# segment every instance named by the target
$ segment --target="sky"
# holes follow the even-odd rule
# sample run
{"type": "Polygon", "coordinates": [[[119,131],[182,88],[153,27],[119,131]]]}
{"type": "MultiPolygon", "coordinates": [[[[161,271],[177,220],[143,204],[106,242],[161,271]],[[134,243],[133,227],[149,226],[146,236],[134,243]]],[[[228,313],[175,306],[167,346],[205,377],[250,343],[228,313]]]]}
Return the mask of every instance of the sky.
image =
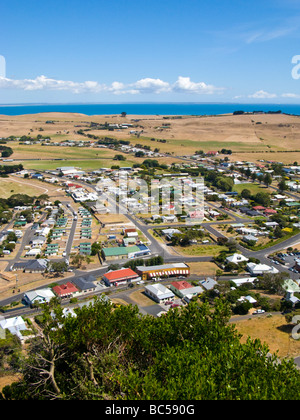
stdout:
{"type": "Polygon", "coordinates": [[[0,104],[35,103],[107,103],[170,102],[226,102],[249,103],[300,103],[300,0],[212,0],[208,1],[196,0],[50,0],[43,2],[35,0],[0,0],[0,104]]]}

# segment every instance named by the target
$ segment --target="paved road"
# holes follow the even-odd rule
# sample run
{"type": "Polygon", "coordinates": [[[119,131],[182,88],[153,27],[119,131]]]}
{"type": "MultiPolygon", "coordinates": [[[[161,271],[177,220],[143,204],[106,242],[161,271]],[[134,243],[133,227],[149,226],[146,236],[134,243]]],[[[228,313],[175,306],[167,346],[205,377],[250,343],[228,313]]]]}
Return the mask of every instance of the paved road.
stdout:
{"type": "MultiPolygon", "coordinates": [[[[180,262],[185,261],[186,263],[193,262],[205,262],[212,261],[212,257],[207,256],[203,257],[199,256],[191,257],[175,255],[168,251],[168,247],[163,244],[155,238],[148,231],[156,226],[146,225],[144,224],[133,215],[129,214],[123,206],[116,204],[117,210],[121,213],[125,213],[127,217],[145,236],[149,241],[149,245],[152,255],[161,255],[164,259],[165,262],[180,262]]],[[[240,245],[238,247],[242,254],[249,258],[254,257],[259,259],[263,263],[270,265],[270,260],[266,257],[271,253],[276,252],[300,242],[300,233],[291,238],[265,250],[259,251],[252,251],[240,245]]],[[[214,230],[214,225],[228,223],[228,221],[223,221],[219,222],[206,222],[202,223],[203,227],[216,237],[226,237],[225,235],[215,229],[214,230]]],[[[220,211],[234,218],[236,223],[253,223],[252,219],[246,219],[242,217],[235,216],[231,213],[212,204],[214,206],[220,211]]],[[[73,221],[67,246],[67,254],[69,256],[76,227],[76,221],[73,221]]],[[[86,187],[92,188],[96,192],[96,186],[80,181],[78,183],[86,187]]],[[[276,267],[279,271],[287,271],[287,268],[277,264],[276,267]]],[[[296,273],[288,272],[292,278],[300,278],[296,273]]],[[[125,259],[120,261],[114,261],[114,263],[120,263],[122,266],[126,261],[125,259]]],[[[185,223],[173,225],[174,227],[185,226],[187,225],[185,223]]],[[[62,177],[62,180],[70,181],[68,180],[70,179],[62,177]]],[[[67,201],[62,203],[66,205],[67,201]]],[[[17,299],[15,295],[13,299],[17,299]]],[[[162,224],[157,226],[162,227],[162,224]]]]}

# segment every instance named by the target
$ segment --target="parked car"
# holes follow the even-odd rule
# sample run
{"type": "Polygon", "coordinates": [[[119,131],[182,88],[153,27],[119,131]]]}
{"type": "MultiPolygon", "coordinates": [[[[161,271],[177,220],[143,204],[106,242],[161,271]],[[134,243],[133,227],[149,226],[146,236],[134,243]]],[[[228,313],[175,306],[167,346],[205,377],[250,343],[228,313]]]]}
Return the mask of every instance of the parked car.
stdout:
{"type": "Polygon", "coordinates": [[[181,305],[174,303],[171,305],[171,308],[179,307],[181,305]]]}
{"type": "Polygon", "coordinates": [[[262,309],[258,309],[252,313],[254,314],[252,315],[259,314],[265,313],[265,310],[262,309]]]}

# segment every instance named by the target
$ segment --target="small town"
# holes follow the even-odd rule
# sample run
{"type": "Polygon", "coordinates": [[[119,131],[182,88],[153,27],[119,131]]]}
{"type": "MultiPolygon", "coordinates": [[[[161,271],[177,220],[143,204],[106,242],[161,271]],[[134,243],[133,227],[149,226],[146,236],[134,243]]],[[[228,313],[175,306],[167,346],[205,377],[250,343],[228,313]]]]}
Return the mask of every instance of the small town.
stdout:
{"type": "Polygon", "coordinates": [[[219,295],[224,293],[231,303],[232,315],[261,315],[281,311],[296,314],[300,299],[300,233],[298,183],[300,167],[265,161],[258,163],[234,161],[226,155],[216,152],[185,156],[182,165],[159,166],[147,176],[161,190],[161,178],[166,179],[172,197],[169,202],[163,200],[159,214],[149,213],[149,196],[139,194],[138,199],[133,189],[124,190],[124,182],[139,181],[146,175],[145,162],[135,168],[106,168],[88,172],[76,167],[58,167],[54,170],[39,171],[19,170],[8,175],[11,181],[24,183],[24,192],[27,184],[51,191],[52,201],[47,193],[33,198],[22,194],[15,194],[3,204],[1,215],[1,309],[4,316],[0,327],[15,332],[23,341],[28,335],[27,318],[35,320],[35,305],[49,302],[54,297],[59,298],[65,310],[70,311],[79,304],[91,301],[94,296],[101,296],[115,305],[137,305],[141,313],[159,317],[172,309],[187,305],[192,301],[219,295]],[[188,212],[175,213],[173,180],[177,186],[191,185],[190,194],[181,198],[182,204],[188,203],[188,212]],[[198,185],[200,175],[204,180],[202,188],[203,202],[197,202],[193,188],[198,185]],[[112,208],[110,198],[116,199],[118,209],[112,208]],[[273,288],[278,298],[266,296],[273,288]],[[201,223],[197,223],[201,212],[201,223]]]}
{"type": "Polygon", "coordinates": [[[0,99],[0,401],[98,401],[99,415],[120,415],[134,418],[144,415],[190,415],[199,417],[203,412],[202,401],[300,400],[300,104],[299,5],[294,1],[253,2],[147,1],[81,2],[30,2],[12,1],[1,4],[0,99]]]}

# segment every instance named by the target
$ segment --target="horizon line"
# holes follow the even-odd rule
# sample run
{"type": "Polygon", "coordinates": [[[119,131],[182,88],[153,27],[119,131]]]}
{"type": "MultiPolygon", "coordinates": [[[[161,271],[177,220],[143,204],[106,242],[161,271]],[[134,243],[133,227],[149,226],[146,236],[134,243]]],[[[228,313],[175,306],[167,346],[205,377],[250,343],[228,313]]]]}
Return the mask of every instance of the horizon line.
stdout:
{"type": "Polygon", "coordinates": [[[148,102],[34,102],[4,103],[0,103],[0,107],[11,106],[28,106],[61,105],[153,105],[214,105],[270,105],[274,106],[285,105],[298,106],[300,103],[290,103],[282,102],[284,103],[272,102],[264,102],[260,103],[256,102],[192,102],[188,101],[184,102],[157,102],[152,101],[148,102]]]}

